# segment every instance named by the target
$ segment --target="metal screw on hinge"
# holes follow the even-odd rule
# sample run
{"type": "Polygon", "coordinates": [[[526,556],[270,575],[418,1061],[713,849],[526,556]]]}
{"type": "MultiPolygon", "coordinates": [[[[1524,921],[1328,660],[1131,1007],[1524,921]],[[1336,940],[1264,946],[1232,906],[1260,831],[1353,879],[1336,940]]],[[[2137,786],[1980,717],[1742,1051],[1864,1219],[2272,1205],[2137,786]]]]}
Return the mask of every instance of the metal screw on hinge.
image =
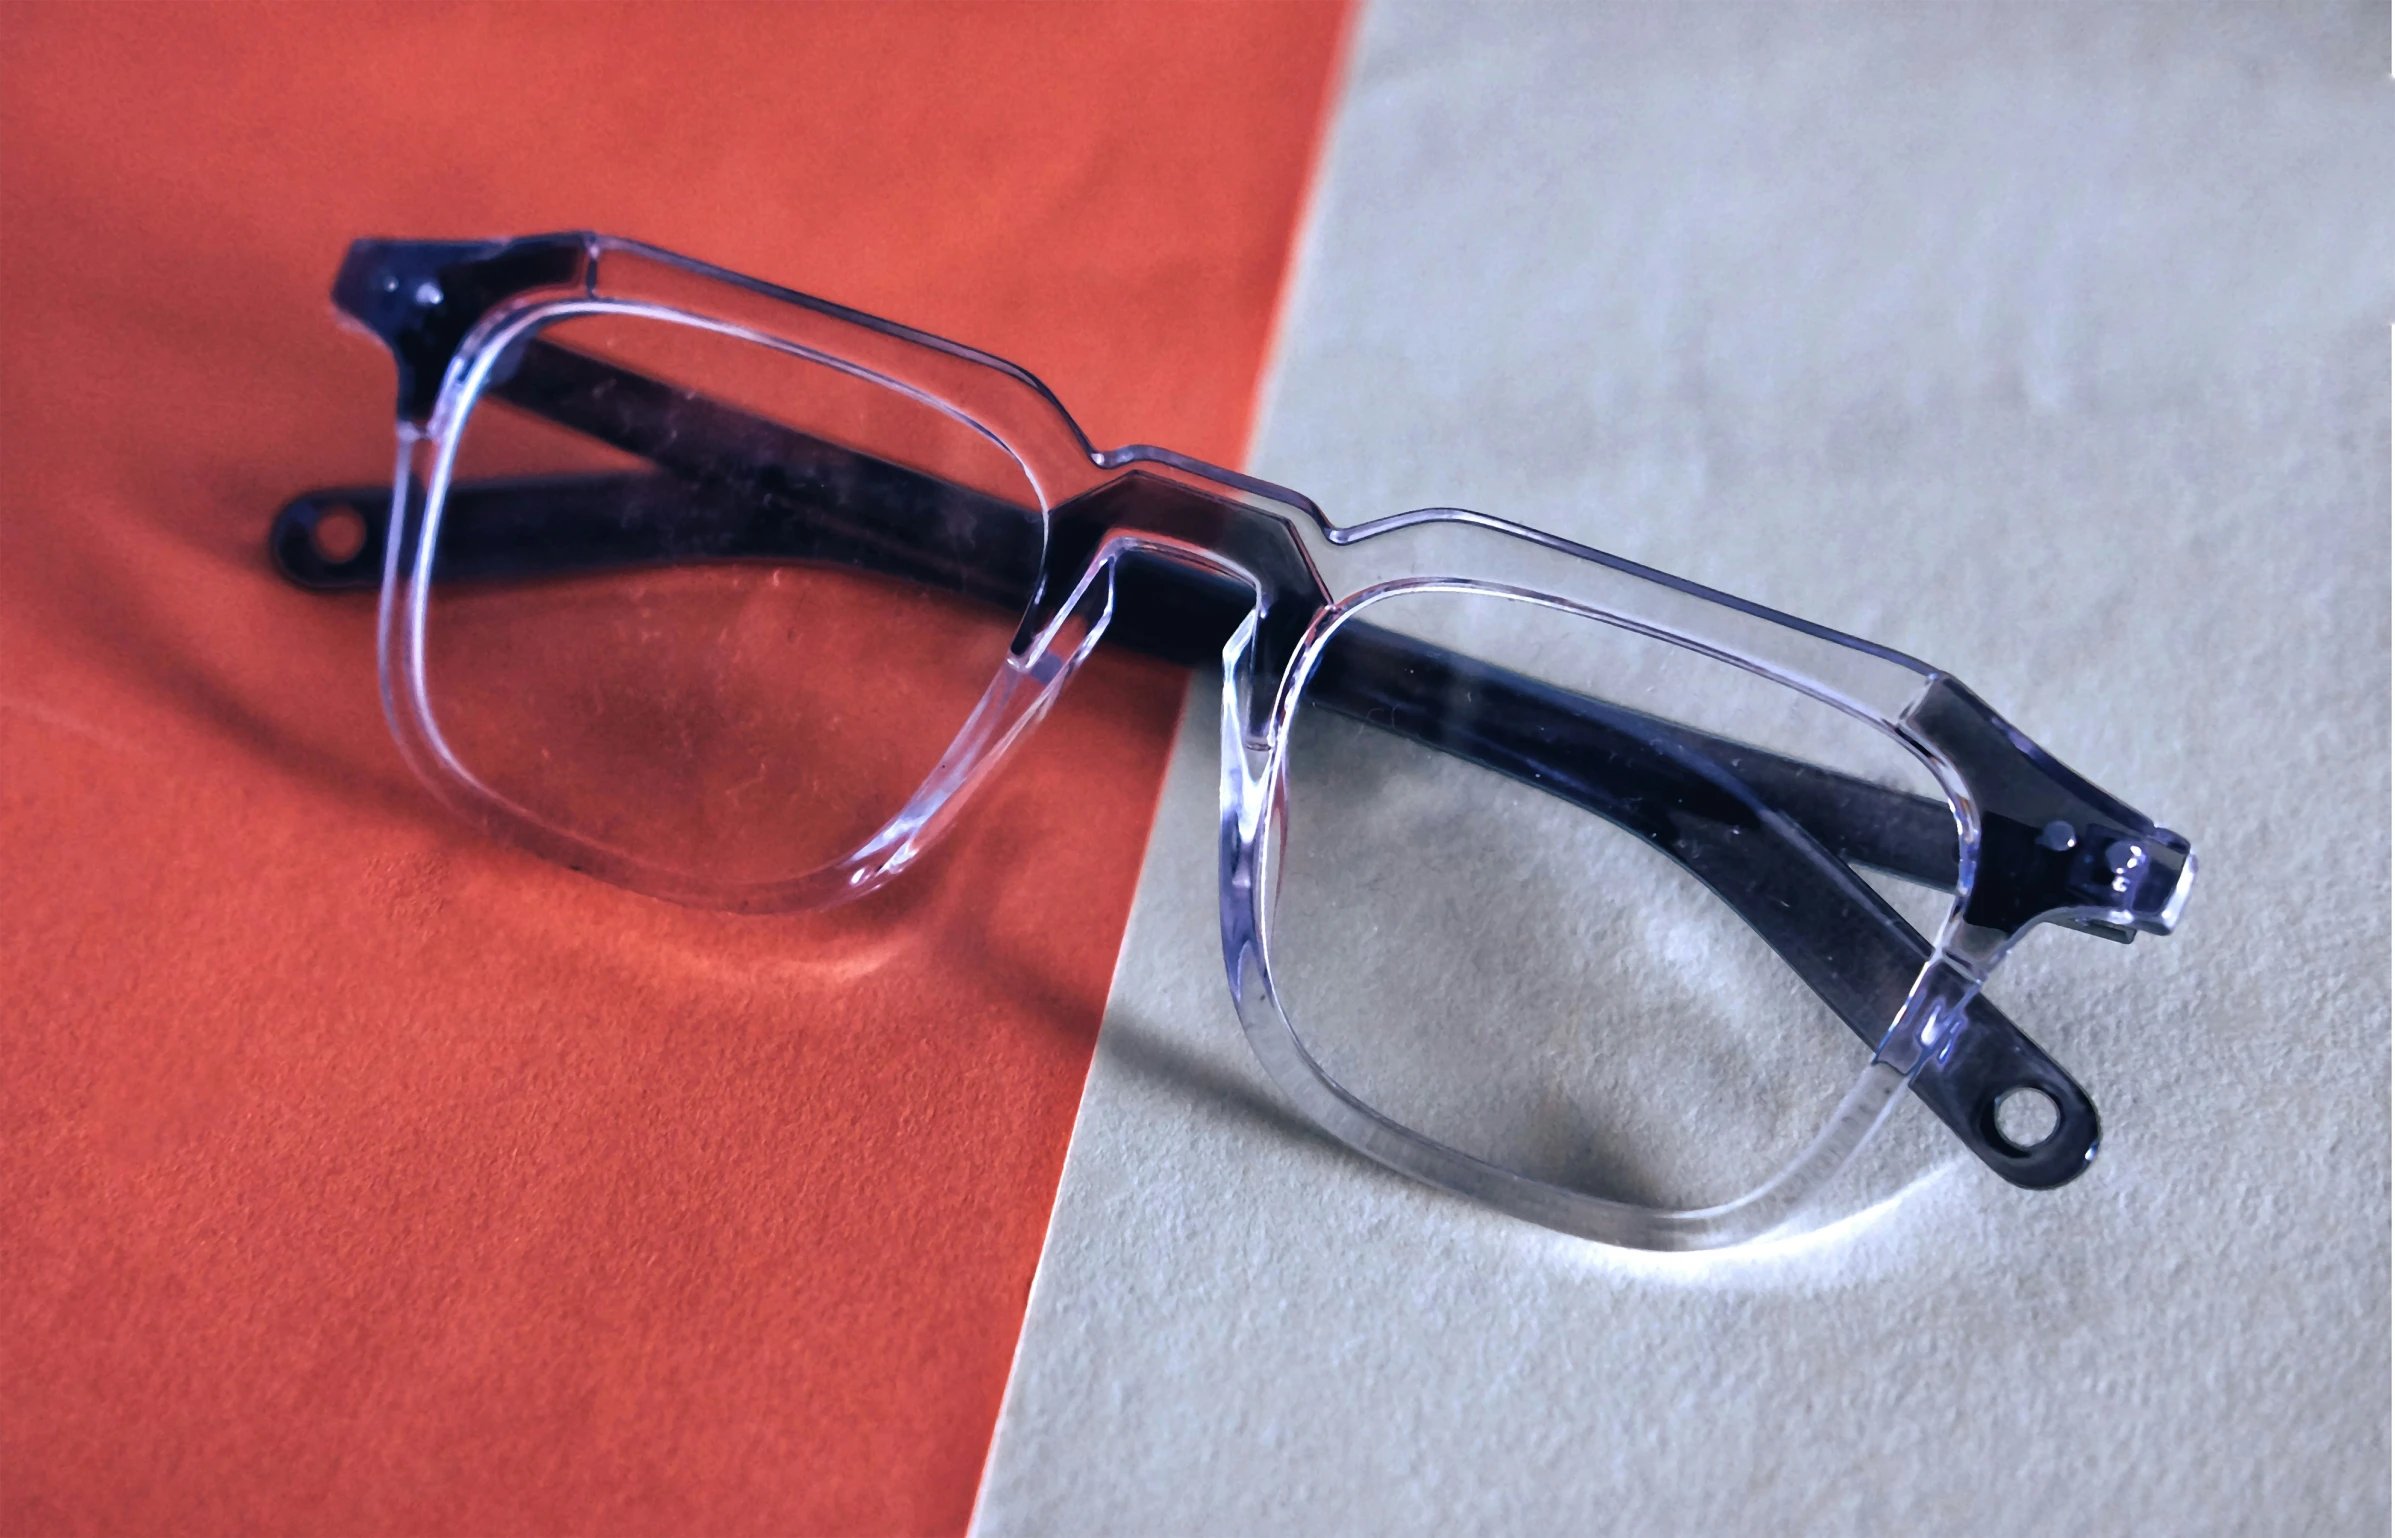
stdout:
{"type": "Polygon", "coordinates": [[[2131,875],[2146,859],[2145,853],[2139,845],[2123,839],[2112,844],[2105,852],[2105,862],[2114,875],[2112,885],[2115,892],[2126,892],[2131,875]]]}
{"type": "Polygon", "coordinates": [[[2075,847],[2077,840],[2075,828],[2068,821],[2056,820],[2046,825],[2036,842],[2041,848],[2056,852],[2066,852],[2075,847]]]}

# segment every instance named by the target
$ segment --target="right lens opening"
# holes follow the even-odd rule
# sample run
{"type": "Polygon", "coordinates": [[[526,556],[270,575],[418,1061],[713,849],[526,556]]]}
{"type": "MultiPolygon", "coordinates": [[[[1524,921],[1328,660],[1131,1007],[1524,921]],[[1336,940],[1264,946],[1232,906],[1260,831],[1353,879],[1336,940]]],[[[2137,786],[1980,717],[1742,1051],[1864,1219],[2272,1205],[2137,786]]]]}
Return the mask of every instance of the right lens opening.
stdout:
{"type": "Polygon", "coordinates": [[[535,822],[675,881],[735,887],[789,880],[847,859],[896,816],[925,781],[1000,668],[1036,580],[1044,531],[1038,498],[1020,464],[976,425],[905,390],[748,337],[644,312],[577,313],[527,329],[508,345],[461,425],[433,548],[423,630],[425,705],[454,771],[535,822]]]}
{"type": "Polygon", "coordinates": [[[1275,992],[1297,1038],[1327,1077],[1382,1115],[1459,1153],[1584,1194],[1664,1209],[1706,1208],[1752,1191],[1801,1155],[1871,1056],[1857,1029],[1823,995],[1885,1030],[1919,967],[1885,927],[1908,922],[1875,889],[1899,890],[1930,934],[1954,903],[1957,839],[1951,808],[1925,765],[1885,732],[1797,689],[1673,642],[1509,594],[1413,590],[1372,598],[1341,619],[1293,707],[1269,861],[1266,948],[1275,992]],[[1801,952],[1816,988],[1758,929],[1801,952]],[[1851,869],[1857,850],[1902,872],[1851,869]]]}

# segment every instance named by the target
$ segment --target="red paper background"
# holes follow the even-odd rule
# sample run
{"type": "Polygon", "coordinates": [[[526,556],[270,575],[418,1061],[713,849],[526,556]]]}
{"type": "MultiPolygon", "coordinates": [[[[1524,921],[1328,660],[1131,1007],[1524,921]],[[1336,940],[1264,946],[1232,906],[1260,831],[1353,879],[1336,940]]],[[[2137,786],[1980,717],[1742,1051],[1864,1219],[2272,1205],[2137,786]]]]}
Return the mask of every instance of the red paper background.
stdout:
{"type": "Polygon", "coordinates": [[[262,561],[265,519],[296,488],[387,472],[390,370],[376,347],[334,325],[323,293],[352,234],[483,235],[591,225],[639,236],[980,344],[1043,375],[1101,442],[1152,440],[1225,461],[1238,455],[1333,64],[1340,13],[1324,6],[258,8],[0,5],[0,980],[0,1530],[53,1532],[944,1531],[967,1518],[1107,986],[1181,689],[1168,669],[1114,662],[1091,671],[939,858],[876,900],[823,917],[749,920],[666,907],[488,845],[445,819],[396,762],[374,698],[370,603],[287,590],[262,561]]]}

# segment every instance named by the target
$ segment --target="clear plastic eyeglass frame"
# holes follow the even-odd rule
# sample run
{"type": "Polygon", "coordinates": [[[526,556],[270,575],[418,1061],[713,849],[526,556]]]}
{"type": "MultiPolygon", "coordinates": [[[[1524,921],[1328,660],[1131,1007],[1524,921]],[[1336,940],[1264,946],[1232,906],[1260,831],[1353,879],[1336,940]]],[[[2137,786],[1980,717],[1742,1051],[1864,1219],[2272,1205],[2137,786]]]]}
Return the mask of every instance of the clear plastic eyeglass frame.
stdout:
{"type": "Polygon", "coordinates": [[[1351,1147],[1404,1173],[1563,1232],[1621,1246],[1684,1251],[1738,1243],[1794,1225],[1910,1087],[1991,1169],[2022,1187],[2062,1185],[2093,1158],[2099,1122],[2083,1090],[1979,995],[1990,970],[2024,929],[2048,920],[2117,940],[2172,931],[2197,868],[2187,842],[2065,769],[1947,675],[1901,655],[1528,528],[1460,509],[1424,509],[1340,529],[1302,495],[1150,446],[1096,453],[1054,397],[1025,371],[959,345],[630,241],[579,233],[485,242],[358,241],[335,282],[335,303],[390,347],[399,371],[398,458],[392,487],[313,490],[280,511],[268,543],[285,577],[314,589],[381,587],[379,650],[384,708],[404,758],[440,799],[490,832],[610,881],[683,903],[754,912],[820,907],[874,890],[921,857],[1102,640],[1221,670],[1220,915],[1226,973],[1246,1035],[1274,1083],[1304,1112],[1351,1147]],[[1660,1210],[1549,1183],[1467,1154],[1390,1119],[1341,1086],[1309,1053],[1274,982],[1274,879],[1291,725],[1307,688],[1343,690],[1342,708],[1621,821],[1620,790],[1589,766],[1591,733],[1675,783],[1728,797],[1758,875],[1721,882],[1722,830],[1671,796],[1656,847],[1706,880],[1855,1032],[1867,1057],[1834,1114],[1795,1161],[1742,1197],[1698,1210],[1660,1210]],[[425,661],[436,548],[448,573],[504,578],[600,564],[775,556],[842,561],[1019,609],[1012,647],[936,765],[894,815],[841,859],[772,880],[728,879],[648,861],[541,813],[481,779],[444,738],[425,661]],[[1636,719],[1371,627],[1373,604],[1424,591],[1523,601],[1679,647],[1792,689],[1876,730],[1926,767],[1945,805],[1636,719]],[[925,534],[928,505],[951,536],[980,494],[759,423],[701,391],[664,388],[544,343],[546,328],[579,317],[644,318],[763,346],[883,391],[1002,450],[1035,500],[1028,544],[1008,556],[1027,579],[1000,583],[925,534]],[[616,480],[473,482],[459,476],[457,441],[477,402],[496,396],[670,473],[773,485],[816,544],[779,550],[679,532],[687,506],[635,514],[616,480]],[[1848,869],[1911,862],[1956,896],[1935,937],[1915,932],[1848,869]],[[2029,1148],[2004,1136],[1996,1108],[2025,1088],[2054,1102],[2055,1128],[2029,1148]],[[548,540],[560,520],[586,518],[596,497],[618,549],[548,540]],[[505,537],[447,537],[443,520],[472,498],[505,537]],[[331,551],[317,527],[339,510],[363,518],[363,545],[331,551]],[[1483,703],[1469,723],[1439,717],[1460,677],[1483,703]]]}

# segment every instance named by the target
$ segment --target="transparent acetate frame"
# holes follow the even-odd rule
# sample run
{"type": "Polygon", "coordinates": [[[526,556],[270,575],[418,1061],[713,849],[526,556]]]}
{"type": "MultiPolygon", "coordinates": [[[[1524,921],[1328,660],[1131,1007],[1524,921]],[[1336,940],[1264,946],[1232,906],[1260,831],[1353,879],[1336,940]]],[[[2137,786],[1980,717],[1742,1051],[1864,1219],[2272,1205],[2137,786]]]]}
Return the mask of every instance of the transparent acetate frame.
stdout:
{"type": "MultiPolygon", "coordinates": [[[[399,457],[392,487],[312,491],[281,511],[269,543],[286,577],[328,591],[379,583],[383,703],[404,757],[441,799],[491,832],[605,879],[680,902],[755,912],[815,907],[871,891],[918,859],[1102,640],[1222,670],[1220,908],[1225,968],[1248,1039],[1279,1089],[1332,1134],[1388,1166],[1552,1228],[1613,1244],[1668,1250],[1730,1245],[1795,1224],[1910,1087],[1991,1169],[2021,1186],[2058,1186],[2086,1168],[2100,1131],[2086,1093],[1979,994],[1990,970],[2023,929],[2048,920],[2121,941],[2175,926],[2196,866],[2186,842],[2060,766],[1949,677],[1917,661],[1583,547],[1469,511],[1432,508],[1338,529],[1304,496],[1149,446],[1096,453],[1046,388],[1019,369],[961,346],[632,242],[575,233],[484,243],[359,241],[342,268],[334,298],[392,349],[400,372],[399,457]],[[1449,1147],[1374,1110],[1316,1063],[1275,982],[1273,891],[1293,719],[1336,655],[1342,708],[1605,814],[1607,792],[1573,756],[1590,732],[1736,807],[1732,832],[1771,858],[1756,883],[1710,883],[1859,1037],[1862,1065],[1835,1113],[1792,1164],[1741,1197],[1697,1210],[1659,1210],[1532,1178],[1449,1147]],[[770,558],[844,561],[901,581],[935,581],[1014,614],[1012,647],[934,767],[880,828],[841,859],[769,880],[733,880],[642,859],[496,791],[446,741],[425,642],[436,580],[542,577],[553,522],[596,507],[619,549],[576,547],[579,566],[770,558]],[[1944,805],[1577,701],[1371,627],[1375,603],[1423,592],[1494,595],[1666,643],[1792,689],[1887,737],[1933,776],[1944,805]],[[897,395],[1005,452],[1037,503],[1020,585],[994,584],[932,540],[982,504],[931,477],[752,421],[685,380],[672,391],[546,344],[549,328],[593,316],[690,327],[775,351],[897,395]],[[713,490],[711,502],[633,502],[621,477],[477,483],[459,478],[458,442],[479,404],[495,397],[713,490]],[[1855,865],[1904,871],[1955,897],[1935,935],[1917,932],[1851,873],[1855,865]],[[2025,1148],[1999,1130],[1997,1106],[2026,1089],[2054,1102],[2054,1130],[2025,1148]],[[729,488],[771,503],[775,516],[697,532],[729,488]],[[1460,676],[1487,702],[1466,728],[1434,719],[1460,676]],[[328,552],[317,525],[352,510],[366,525],[357,550],[328,552]],[[443,526],[468,503],[482,522],[443,526]]],[[[1700,875],[1723,859],[1722,829],[1684,810],[1661,850],[1700,875]]]]}

